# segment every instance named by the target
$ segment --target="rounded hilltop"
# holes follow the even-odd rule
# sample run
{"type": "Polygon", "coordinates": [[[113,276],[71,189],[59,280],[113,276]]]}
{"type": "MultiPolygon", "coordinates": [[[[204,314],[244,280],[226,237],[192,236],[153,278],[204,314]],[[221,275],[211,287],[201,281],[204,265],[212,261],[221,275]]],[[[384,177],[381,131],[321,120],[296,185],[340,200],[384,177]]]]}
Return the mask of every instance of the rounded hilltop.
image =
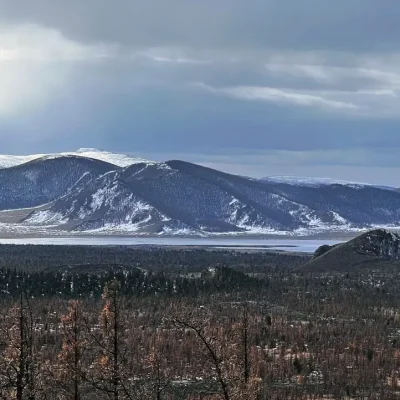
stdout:
{"type": "Polygon", "coordinates": [[[390,265],[400,264],[400,235],[387,229],[379,228],[364,233],[345,243],[332,246],[324,245],[317,249],[312,260],[300,268],[301,271],[308,272],[349,272],[358,268],[378,268],[390,265]]]}

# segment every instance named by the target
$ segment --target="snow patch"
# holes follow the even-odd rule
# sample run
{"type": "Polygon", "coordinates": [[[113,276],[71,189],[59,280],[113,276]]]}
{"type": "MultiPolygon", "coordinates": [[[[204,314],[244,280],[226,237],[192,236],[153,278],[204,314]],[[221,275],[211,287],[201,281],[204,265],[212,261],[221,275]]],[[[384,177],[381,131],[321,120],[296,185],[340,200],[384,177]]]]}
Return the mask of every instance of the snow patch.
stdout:
{"type": "Polygon", "coordinates": [[[332,212],[332,214],[334,218],[335,221],[340,224],[345,225],[349,223],[348,221],[337,213],[336,212],[332,212]]]}
{"type": "Polygon", "coordinates": [[[34,184],[36,184],[40,174],[40,172],[36,170],[31,170],[23,173],[24,176],[34,184]]]}
{"type": "Polygon", "coordinates": [[[199,231],[188,227],[186,228],[178,228],[164,227],[162,231],[159,234],[159,236],[165,235],[174,236],[199,236],[203,237],[207,235],[205,232],[199,231]]]}
{"type": "Polygon", "coordinates": [[[65,223],[64,219],[62,214],[53,212],[49,210],[43,210],[39,211],[36,211],[31,214],[25,221],[26,224],[35,225],[50,225],[55,226],[59,224],[65,223]]]}

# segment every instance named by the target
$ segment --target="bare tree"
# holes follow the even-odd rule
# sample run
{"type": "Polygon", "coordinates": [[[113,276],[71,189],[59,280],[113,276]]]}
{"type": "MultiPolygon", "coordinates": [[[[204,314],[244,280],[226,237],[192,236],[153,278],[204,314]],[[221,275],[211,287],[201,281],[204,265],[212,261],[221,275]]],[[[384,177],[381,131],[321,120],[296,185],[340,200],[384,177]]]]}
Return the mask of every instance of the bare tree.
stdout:
{"type": "Polygon", "coordinates": [[[147,366],[150,370],[151,390],[155,399],[158,400],[162,400],[163,395],[167,388],[170,386],[171,382],[168,376],[168,361],[162,351],[163,344],[160,337],[157,333],[152,347],[146,361],[147,366]]]}
{"type": "Polygon", "coordinates": [[[103,306],[100,314],[99,335],[97,331],[89,330],[94,346],[98,348],[99,353],[93,365],[92,374],[85,378],[98,390],[104,393],[110,398],[114,400],[127,399],[131,399],[135,398],[133,381],[132,377],[129,373],[129,364],[127,358],[127,348],[124,335],[126,331],[126,324],[124,313],[120,284],[116,279],[107,283],[102,296],[103,302],[103,306]]]}
{"type": "Polygon", "coordinates": [[[88,340],[84,322],[83,313],[80,302],[74,300],[69,302],[67,313],[61,317],[62,341],[62,348],[58,356],[59,365],[57,369],[58,381],[63,390],[71,400],[82,400],[82,385],[83,377],[85,373],[83,364],[83,356],[88,340]]]}
{"type": "Polygon", "coordinates": [[[224,400],[231,400],[232,398],[230,394],[229,386],[227,381],[226,376],[223,371],[223,359],[218,352],[217,348],[215,346],[215,340],[207,336],[205,332],[203,327],[194,323],[189,320],[182,319],[176,316],[173,321],[177,327],[188,329],[194,332],[197,337],[200,341],[213,365],[216,377],[218,383],[220,388],[221,394],[224,400]]]}
{"type": "Polygon", "coordinates": [[[243,372],[243,380],[245,385],[247,385],[249,381],[250,375],[249,347],[249,323],[248,306],[246,302],[243,308],[243,310],[241,321],[240,332],[241,340],[243,372]]]}
{"type": "Polygon", "coordinates": [[[24,400],[22,399],[35,400],[37,390],[36,383],[36,364],[34,344],[34,322],[31,305],[27,293],[21,293],[19,297],[19,301],[3,319],[2,324],[2,337],[5,347],[1,357],[1,368],[2,394],[3,398],[10,398],[10,393],[15,392],[15,396],[16,400],[24,400]]]}

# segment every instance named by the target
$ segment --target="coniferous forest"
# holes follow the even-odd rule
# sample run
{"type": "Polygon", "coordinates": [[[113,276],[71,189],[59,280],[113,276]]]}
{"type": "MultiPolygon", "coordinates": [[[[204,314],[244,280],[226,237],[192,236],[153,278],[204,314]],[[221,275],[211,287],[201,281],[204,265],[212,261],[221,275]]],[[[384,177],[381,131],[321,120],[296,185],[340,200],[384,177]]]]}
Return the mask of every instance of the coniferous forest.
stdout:
{"type": "Polygon", "coordinates": [[[306,273],[301,268],[311,257],[278,253],[190,249],[64,246],[17,246],[1,245],[0,250],[0,288],[1,292],[0,327],[0,399],[63,399],[79,400],[88,399],[152,399],[156,400],[235,399],[396,399],[400,391],[400,269],[394,265],[383,268],[365,268],[334,273],[306,273]]]}

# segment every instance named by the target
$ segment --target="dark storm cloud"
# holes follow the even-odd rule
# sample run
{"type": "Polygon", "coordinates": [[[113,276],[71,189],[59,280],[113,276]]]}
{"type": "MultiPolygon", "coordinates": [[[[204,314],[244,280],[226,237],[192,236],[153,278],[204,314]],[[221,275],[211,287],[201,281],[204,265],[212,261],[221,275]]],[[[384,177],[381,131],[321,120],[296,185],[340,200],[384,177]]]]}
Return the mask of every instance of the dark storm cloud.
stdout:
{"type": "Polygon", "coordinates": [[[256,176],[298,174],[331,176],[338,179],[371,180],[396,184],[400,162],[397,157],[400,146],[398,123],[400,115],[400,25],[397,20],[400,10],[399,1],[353,0],[330,2],[323,0],[280,1],[276,0],[205,0],[199,1],[177,0],[69,0],[0,0],[0,137],[4,144],[2,152],[24,153],[70,150],[79,147],[98,147],[118,151],[126,151],[156,159],[183,158],[237,173],[256,176]]]}
{"type": "Polygon", "coordinates": [[[400,32],[398,17],[400,13],[400,3],[395,0],[386,0],[379,3],[375,0],[341,0],[333,2],[324,0],[305,0],[299,1],[283,0],[254,0],[250,1],[234,0],[206,0],[198,1],[176,0],[120,0],[116,1],[102,0],[35,0],[1,0],[0,5],[0,13],[4,21],[35,23],[57,29],[69,37],[79,41],[106,42],[113,42],[142,47],[165,46],[178,46],[216,48],[252,48],[257,47],[266,48],[306,50],[337,50],[384,51],[398,49],[400,45],[397,39],[400,32]]]}

